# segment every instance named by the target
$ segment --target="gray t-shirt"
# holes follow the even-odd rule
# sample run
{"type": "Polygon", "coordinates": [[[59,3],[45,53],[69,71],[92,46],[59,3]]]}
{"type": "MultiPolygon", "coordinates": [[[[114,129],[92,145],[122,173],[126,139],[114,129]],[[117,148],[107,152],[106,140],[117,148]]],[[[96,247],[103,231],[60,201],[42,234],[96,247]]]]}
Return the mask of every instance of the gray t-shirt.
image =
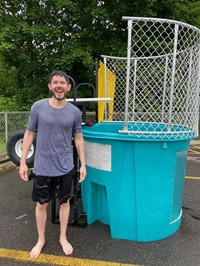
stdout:
{"type": "Polygon", "coordinates": [[[49,99],[44,99],[34,103],[31,109],[28,126],[28,130],[36,132],[37,134],[36,148],[34,160],[34,168],[33,172],[37,175],[48,176],[59,176],[67,173],[72,170],[74,166],[73,159],[73,155],[72,140],[73,134],[82,132],[81,121],[81,113],[79,109],[72,104],[68,102],[66,106],[62,108],[58,109],[53,107],[49,104],[49,99]]]}

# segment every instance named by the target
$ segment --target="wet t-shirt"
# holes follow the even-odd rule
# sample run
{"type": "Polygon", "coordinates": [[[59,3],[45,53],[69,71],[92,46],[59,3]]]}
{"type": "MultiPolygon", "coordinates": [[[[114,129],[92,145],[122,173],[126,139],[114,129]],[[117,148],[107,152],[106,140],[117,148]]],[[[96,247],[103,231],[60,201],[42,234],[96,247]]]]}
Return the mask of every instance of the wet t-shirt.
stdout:
{"type": "Polygon", "coordinates": [[[59,176],[67,173],[74,168],[73,158],[73,154],[72,139],[73,134],[79,133],[82,131],[81,122],[81,113],[79,109],[72,104],[68,102],[65,107],[59,109],[52,107],[49,103],[49,99],[44,99],[33,103],[31,110],[28,125],[28,130],[36,132],[37,134],[36,148],[34,160],[34,168],[33,172],[37,175],[50,176],[59,176]]]}

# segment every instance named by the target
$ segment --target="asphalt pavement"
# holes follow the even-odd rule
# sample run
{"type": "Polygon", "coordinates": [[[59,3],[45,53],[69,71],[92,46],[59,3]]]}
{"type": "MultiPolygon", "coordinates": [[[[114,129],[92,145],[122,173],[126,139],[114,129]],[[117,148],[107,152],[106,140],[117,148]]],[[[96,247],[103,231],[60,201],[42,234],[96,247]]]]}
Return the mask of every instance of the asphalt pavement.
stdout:
{"type": "MultiPolygon", "coordinates": [[[[176,233],[169,237],[159,241],[143,243],[133,241],[111,238],[109,226],[103,223],[97,222],[84,228],[73,226],[69,226],[68,231],[69,240],[74,247],[74,253],[69,257],[65,257],[58,242],[59,234],[59,225],[51,222],[52,214],[51,206],[49,206],[47,223],[46,236],[47,242],[40,257],[36,260],[29,259],[29,252],[37,240],[36,228],[34,215],[35,205],[31,199],[32,181],[26,182],[21,181],[18,175],[18,170],[14,167],[10,165],[6,170],[0,165],[0,235],[0,265],[12,266],[17,265],[103,265],[122,265],[169,266],[187,266],[191,265],[195,266],[200,265],[200,162],[200,144],[193,142],[189,151],[187,163],[184,195],[183,200],[183,213],[181,227],[176,233]]],[[[81,213],[81,199],[79,199],[79,210],[81,213]]]]}

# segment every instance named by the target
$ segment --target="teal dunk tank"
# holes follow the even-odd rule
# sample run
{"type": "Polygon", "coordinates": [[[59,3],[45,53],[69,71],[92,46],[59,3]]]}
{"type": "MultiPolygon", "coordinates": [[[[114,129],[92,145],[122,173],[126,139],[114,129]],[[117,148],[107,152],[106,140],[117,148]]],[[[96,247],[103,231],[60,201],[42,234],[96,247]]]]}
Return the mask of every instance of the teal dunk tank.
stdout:
{"type": "Polygon", "coordinates": [[[90,127],[84,126],[83,131],[87,170],[86,180],[82,184],[82,196],[84,211],[86,212],[89,225],[97,220],[110,226],[111,237],[144,242],[160,240],[173,234],[180,228],[182,215],[182,203],[184,192],[184,181],[187,157],[190,140],[198,136],[199,122],[200,68],[200,29],[181,22],[155,18],[123,17],[128,23],[128,34],[127,57],[102,56],[101,72],[102,76],[98,75],[99,84],[98,91],[102,97],[113,98],[112,102],[99,106],[98,123],[90,127]]]}
{"type": "Polygon", "coordinates": [[[139,139],[137,136],[120,134],[117,132],[123,128],[123,123],[117,122],[106,122],[97,124],[91,127],[83,127],[83,133],[85,141],[87,172],[87,177],[82,186],[82,195],[84,210],[87,215],[88,223],[91,224],[96,221],[100,221],[110,226],[111,236],[114,238],[126,239],[144,242],[159,240],[169,236],[176,232],[180,226],[182,214],[182,203],[187,152],[191,140],[182,138],[181,139],[176,136],[172,139],[160,139],[157,135],[157,138],[139,139]]]}

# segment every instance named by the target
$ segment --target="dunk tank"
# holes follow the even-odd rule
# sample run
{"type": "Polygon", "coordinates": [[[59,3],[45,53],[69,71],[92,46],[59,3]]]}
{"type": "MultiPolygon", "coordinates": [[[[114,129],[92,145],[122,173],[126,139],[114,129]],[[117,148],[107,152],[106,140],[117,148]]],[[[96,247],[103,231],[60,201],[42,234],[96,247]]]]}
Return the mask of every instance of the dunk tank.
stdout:
{"type": "Polygon", "coordinates": [[[109,97],[113,99],[110,103],[99,103],[99,122],[91,126],[83,126],[85,145],[87,172],[86,180],[82,183],[82,192],[83,208],[87,215],[88,223],[91,224],[97,221],[107,224],[110,228],[111,237],[142,242],[156,241],[168,237],[176,232],[181,225],[182,211],[182,204],[187,156],[190,140],[198,136],[200,71],[200,30],[190,25],[181,22],[162,19],[150,18],[122,17],[128,24],[128,33],[127,54],[126,58],[109,56],[102,56],[99,71],[102,71],[102,78],[98,82],[99,97],[109,97]]]}

